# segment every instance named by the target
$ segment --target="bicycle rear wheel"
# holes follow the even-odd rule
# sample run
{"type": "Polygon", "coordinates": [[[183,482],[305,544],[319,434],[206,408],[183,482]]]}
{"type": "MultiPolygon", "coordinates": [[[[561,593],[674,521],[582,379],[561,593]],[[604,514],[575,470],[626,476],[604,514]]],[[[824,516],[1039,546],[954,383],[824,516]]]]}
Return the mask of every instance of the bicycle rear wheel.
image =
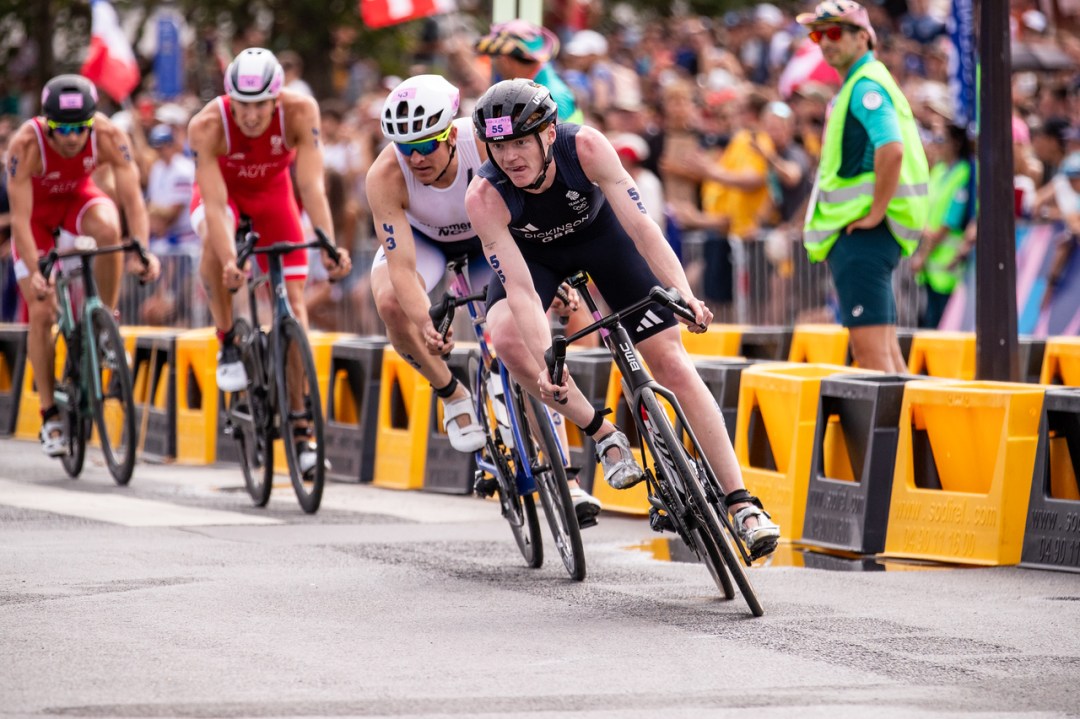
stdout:
{"type": "MultiPolygon", "coordinates": [[[[576,581],[582,581],[586,575],[586,566],[579,524],[569,489],[559,441],[544,404],[531,395],[527,395],[536,423],[535,434],[527,440],[531,445],[525,453],[531,465],[549,528],[563,563],[571,578],[576,581]]],[[[515,385],[515,394],[523,391],[515,385]]]]}
{"type": "Polygon", "coordinates": [[[136,437],[134,402],[131,373],[125,348],[112,312],[102,305],[91,310],[89,336],[82,341],[90,342],[94,352],[91,365],[96,376],[92,378],[94,394],[90,398],[102,448],[110,473],[118,484],[125,485],[130,481],[135,463],[136,437]]]}
{"type": "Polygon", "coordinates": [[[486,446],[477,453],[482,472],[493,475],[497,485],[497,492],[502,514],[509,524],[516,543],[529,568],[539,568],[543,562],[543,552],[539,520],[532,494],[519,494],[515,470],[519,456],[505,444],[499,432],[488,388],[489,370],[480,367],[481,358],[475,357],[469,360],[469,376],[477,379],[473,391],[479,420],[487,434],[486,446]]]}
{"type": "Polygon", "coordinates": [[[80,475],[84,464],[87,441],[92,430],[92,420],[80,411],[81,393],[78,368],[79,351],[77,346],[73,349],[69,348],[62,373],[54,388],[54,398],[67,434],[68,452],[61,456],[61,462],[67,474],[74,479],[80,475]]]}
{"type": "Polygon", "coordinates": [[[268,380],[264,375],[264,363],[256,358],[254,354],[263,351],[254,346],[262,337],[253,333],[250,325],[246,320],[236,319],[233,326],[234,340],[241,351],[249,382],[248,387],[241,391],[226,394],[225,399],[227,429],[235,441],[241,468],[247,490],[255,506],[262,507],[268,503],[272,491],[274,466],[272,420],[273,402],[268,380]]]}
{"type": "Polygon", "coordinates": [[[287,316],[278,327],[275,356],[279,416],[281,420],[280,435],[285,446],[285,453],[290,476],[299,504],[306,513],[315,513],[319,509],[325,481],[325,454],[321,400],[313,358],[305,332],[297,320],[287,316]],[[314,442],[314,457],[308,460],[308,466],[301,466],[301,449],[298,444],[314,442]]]}
{"type": "MultiPolygon", "coordinates": [[[[661,406],[653,390],[647,388],[642,391],[641,401],[648,416],[646,422],[653,440],[659,445],[653,448],[653,457],[667,465],[680,477],[686,491],[693,523],[697,525],[695,529],[705,541],[703,561],[711,563],[721,558],[754,616],[761,616],[764,611],[742,563],[711,504],[707,501],[702,483],[708,480],[699,473],[697,461],[690,457],[676,435],[666,413],[661,406]],[[710,552],[710,541],[717,553],[710,552]]],[[[710,566],[709,570],[716,581],[718,574],[725,571],[724,566],[710,566]]]]}

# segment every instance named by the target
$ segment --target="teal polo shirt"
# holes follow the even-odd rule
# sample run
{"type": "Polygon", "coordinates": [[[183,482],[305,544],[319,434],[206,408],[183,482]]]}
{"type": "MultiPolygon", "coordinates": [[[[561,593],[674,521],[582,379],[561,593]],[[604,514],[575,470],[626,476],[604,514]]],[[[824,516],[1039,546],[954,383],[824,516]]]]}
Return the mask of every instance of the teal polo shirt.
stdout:
{"type": "MultiPolygon", "coordinates": [[[[849,178],[874,170],[874,151],[887,143],[902,141],[897,113],[889,95],[878,82],[865,77],[858,80],[854,86],[845,121],[842,142],[842,157],[838,174],[841,178],[849,178]]],[[[874,59],[873,52],[868,52],[853,65],[849,72],[848,78],[864,64],[874,59]]]]}

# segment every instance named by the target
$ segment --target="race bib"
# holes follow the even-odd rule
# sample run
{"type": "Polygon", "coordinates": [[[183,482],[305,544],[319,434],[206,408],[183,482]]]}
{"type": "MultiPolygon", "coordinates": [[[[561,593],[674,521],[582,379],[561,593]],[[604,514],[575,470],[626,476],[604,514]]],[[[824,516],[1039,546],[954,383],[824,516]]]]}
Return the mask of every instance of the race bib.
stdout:
{"type": "Polygon", "coordinates": [[[509,116],[501,116],[503,117],[488,118],[485,123],[485,134],[486,138],[491,138],[504,136],[512,133],[512,118],[509,116]]]}

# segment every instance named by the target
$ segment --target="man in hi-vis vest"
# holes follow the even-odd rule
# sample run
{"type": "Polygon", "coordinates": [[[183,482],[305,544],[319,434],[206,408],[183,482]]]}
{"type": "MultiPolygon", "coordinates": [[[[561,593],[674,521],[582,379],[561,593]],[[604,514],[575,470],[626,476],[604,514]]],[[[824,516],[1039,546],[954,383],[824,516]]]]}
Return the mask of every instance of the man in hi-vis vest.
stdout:
{"type": "Polygon", "coordinates": [[[804,243],[812,263],[827,259],[839,300],[843,325],[849,328],[853,357],[860,367],[888,372],[907,371],[896,336],[897,312],[891,277],[901,257],[914,253],[928,215],[928,164],[910,105],[884,65],[873,56],[876,35],[865,8],[852,0],[829,0],[819,3],[813,13],[799,14],[798,22],[809,27],[811,40],[819,44],[825,59],[845,80],[831,107],[825,129],[817,180],[809,203],[804,231],[804,243]]]}

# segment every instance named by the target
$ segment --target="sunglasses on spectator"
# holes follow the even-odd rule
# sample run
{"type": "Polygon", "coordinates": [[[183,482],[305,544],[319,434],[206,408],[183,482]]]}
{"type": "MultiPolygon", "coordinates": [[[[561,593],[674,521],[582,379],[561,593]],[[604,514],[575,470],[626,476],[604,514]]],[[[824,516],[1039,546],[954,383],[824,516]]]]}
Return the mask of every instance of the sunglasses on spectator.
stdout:
{"type": "Polygon", "coordinates": [[[415,152],[423,156],[431,155],[438,148],[439,144],[447,140],[453,125],[447,127],[445,131],[434,137],[429,139],[412,142],[402,143],[395,143],[398,151],[406,157],[409,157],[415,152]]]}
{"type": "Polygon", "coordinates": [[[48,119],[47,126],[50,130],[54,131],[63,136],[74,134],[81,134],[91,128],[93,124],[93,119],[77,123],[58,123],[48,119]]]}
{"type": "Polygon", "coordinates": [[[814,29],[809,32],[809,38],[816,44],[820,44],[823,37],[827,37],[831,41],[836,42],[840,40],[845,29],[844,25],[831,25],[821,29],[814,29]]]}

